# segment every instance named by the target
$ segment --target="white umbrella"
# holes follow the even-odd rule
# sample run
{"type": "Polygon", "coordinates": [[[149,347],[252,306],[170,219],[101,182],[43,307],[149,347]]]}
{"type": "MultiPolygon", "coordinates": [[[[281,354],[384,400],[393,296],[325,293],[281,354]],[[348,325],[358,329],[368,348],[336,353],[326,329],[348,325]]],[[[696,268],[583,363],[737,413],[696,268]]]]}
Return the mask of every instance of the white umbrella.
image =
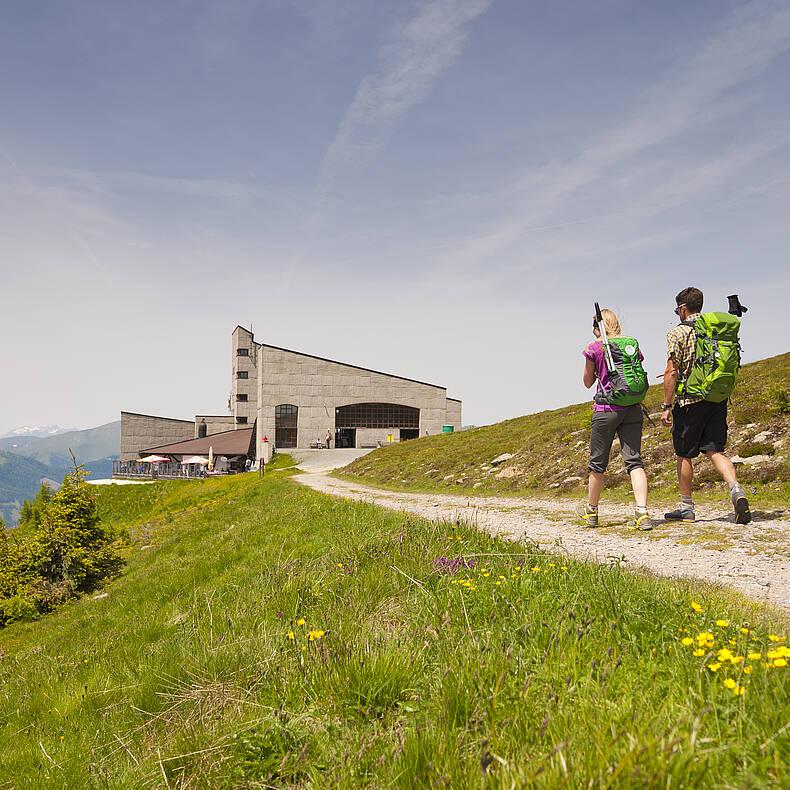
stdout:
{"type": "Polygon", "coordinates": [[[213,446],[210,446],[209,452],[208,455],[208,466],[210,471],[213,471],[213,446]]]}
{"type": "Polygon", "coordinates": [[[150,463],[169,462],[169,458],[163,456],[157,455],[150,455],[138,460],[139,462],[150,463]]]}
{"type": "Polygon", "coordinates": [[[209,459],[196,455],[185,458],[181,461],[181,465],[196,464],[205,465],[209,463],[209,459]]]}

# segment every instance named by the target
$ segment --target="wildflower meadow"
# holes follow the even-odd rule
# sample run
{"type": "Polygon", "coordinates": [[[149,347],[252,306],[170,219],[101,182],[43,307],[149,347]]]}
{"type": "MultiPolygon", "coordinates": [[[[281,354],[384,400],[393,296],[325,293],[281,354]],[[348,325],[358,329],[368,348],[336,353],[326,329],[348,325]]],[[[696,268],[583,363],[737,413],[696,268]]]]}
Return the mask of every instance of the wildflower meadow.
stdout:
{"type": "Polygon", "coordinates": [[[631,571],[617,558],[595,564],[494,537],[463,524],[430,522],[311,492],[283,472],[266,476],[107,489],[100,494],[99,511],[110,527],[129,534],[124,573],[98,594],[65,605],[34,623],[15,623],[0,632],[0,788],[257,788],[268,787],[373,788],[550,788],[787,787],[790,783],[790,651],[787,622],[733,593],[691,582],[663,580],[631,571]]]}

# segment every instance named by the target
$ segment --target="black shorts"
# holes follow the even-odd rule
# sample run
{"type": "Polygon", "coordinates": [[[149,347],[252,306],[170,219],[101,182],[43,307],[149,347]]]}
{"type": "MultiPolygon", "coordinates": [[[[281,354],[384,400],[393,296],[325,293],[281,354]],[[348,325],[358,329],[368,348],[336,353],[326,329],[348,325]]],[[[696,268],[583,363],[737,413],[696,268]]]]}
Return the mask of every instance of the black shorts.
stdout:
{"type": "Polygon", "coordinates": [[[727,442],[727,402],[715,403],[707,401],[702,401],[684,406],[674,405],[673,412],[672,438],[676,456],[683,458],[694,458],[705,452],[723,452],[727,442]]]}

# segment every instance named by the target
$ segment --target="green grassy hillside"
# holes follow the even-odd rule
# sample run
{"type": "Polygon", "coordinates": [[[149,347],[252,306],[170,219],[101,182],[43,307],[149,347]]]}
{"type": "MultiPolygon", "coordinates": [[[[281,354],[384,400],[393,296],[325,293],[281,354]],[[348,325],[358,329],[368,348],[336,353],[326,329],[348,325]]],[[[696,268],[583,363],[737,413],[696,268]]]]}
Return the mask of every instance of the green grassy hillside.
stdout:
{"type": "MultiPolygon", "coordinates": [[[[474,492],[480,494],[508,494],[524,492],[571,492],[586,485],[590,418],[593,406],[588,402],[448,435],[433,436],[381,448],[361,458],[343,470],[343,474],[365,482],[410,490],[474,492]],[[506,452],[514,457],[494,467],[490,462],[506,452]]],[[[730,454],[744,457],[769,456],[756,466],[739,465],[739,477],[746,482],[782,484],[790,482],[790,413],[782,413],[781,406],[790,407],[790,353],[743,366],[730,413],[730,454]]],[[[658,427],[645,423],[643,455],[651,486],[669,490],[675,486],[675,458],[668,429],[660,426],[657,413],[663,400],[663,385],[651,386],[646,402],[658,427]]],[[[616,440],[606,481],[608,486],[623,486],[627,481],[616,440]]],[[[709,462],[699,461],[697,481],[709,486],[718,479],[709,462]]]]}
{"type": "Polygon", "coordinates": [[[486,788],[538,787],[639,788],[785,787],[790,769],[790,673],[786,624],[730,593],[684,582],[672,582],[628,573],[616,562],[603,566],[581,563],[498,540],[465,526],[435,523],[317,494],[277,472],[260,481],[256,475],[102,489],[99,506],[106,521],[129,532],[127,571],[100,596],[70,604],[39,621],[0,629],[0,788],[190,788],[486,788]]]}

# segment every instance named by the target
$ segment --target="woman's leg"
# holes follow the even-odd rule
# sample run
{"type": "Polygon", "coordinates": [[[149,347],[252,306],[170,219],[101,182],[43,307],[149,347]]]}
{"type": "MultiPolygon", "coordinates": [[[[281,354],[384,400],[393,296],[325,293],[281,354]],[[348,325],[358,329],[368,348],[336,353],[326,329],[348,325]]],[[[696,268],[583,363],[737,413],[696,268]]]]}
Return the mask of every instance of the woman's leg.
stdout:
{"type": "Polygon", "coordinates": [[[588,502],[593,507],[598,507],[600,496],[603,488],[604,476],[602,473],[590,472],[588,484],[588,502]]]}
{"type": "Polygon", "coordinates": [[[622,457],[631,480],[636,506],[641,509],[646,508],[647,504],[648,484],[641,457],[641,445],[643,425],[643,415],[640,405],[630,407],[618,429],[618,435],[620,440],[622,457]]]}
{"type": "Polygon", "coordinates": [[[630,475],[636,506],[640,508],[646,508],[647,504],[648,486],[647,478],[644,468],[636,468],[631,471],[630,475]]]}
{"type": "Polygon", "coordinates": [[[618,416],[616,412],[600,412],[594,412],[591,423],[590,450],[590,460],[588,466],[589,475],[588,490],[589,504],[594,507],[598,505],[603,486],[604,474],[607,467],[617,424],[618,416]]]}

